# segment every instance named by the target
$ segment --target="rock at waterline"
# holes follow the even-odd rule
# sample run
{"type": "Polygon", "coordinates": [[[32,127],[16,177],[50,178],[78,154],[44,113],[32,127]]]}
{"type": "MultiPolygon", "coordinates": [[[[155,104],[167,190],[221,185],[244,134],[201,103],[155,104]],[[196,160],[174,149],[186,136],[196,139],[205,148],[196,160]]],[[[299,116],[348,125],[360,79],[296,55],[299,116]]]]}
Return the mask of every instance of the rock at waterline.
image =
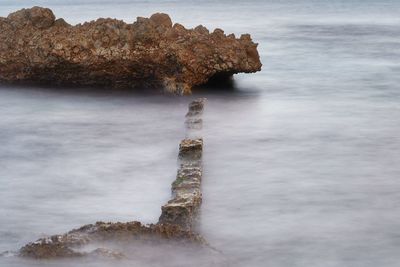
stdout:
{"type": "MultiPolygon", "coordinates": [[[[159,219],[159,223],[164,224],[175,224],[187,230],[192,230],[195,228],[197,219],[202,201],[201,185],[202,173],[203,138],[198,137],[196,138],[186,138],[182,140],[179,146],[179,153],[178,158],[181,163],[175,180],[172,184],[172,199],[162,206],[162,213],[159,219]]],[[[186,118],[187,135],[191,135],[192,130],[202,128],[202,122],[201,115],[204,109],[205,99],[201,98],[191,102],[189,108],[186,118]]]]}
{"type": "Polygon", "coordinates": [[[13,82],[27,82],[76,85],[124,87],[130,88],[141,87],[163,88],[167,92],[178,94],[189,94],[194,86],[203,84],[213,77],[220,75],[230,76],[237,73],[250,73],[259,71],[262,67],[256,45],[251,39],[250,35],[246,34],[237,39],[233,34],[227,36],[220,28],[211,33],[201,25],[193,29],[188,29],[177,23],[173,24],[168,14],[157,13],[148,18],[138,17],[135,23],[130,24],[114,19],[101,19],[72,26],[61,19],[56,19],[52,11],[46,8],[34,7],[29,9],[23,9],[11,14],[6,18],[0,18],[0,81],[13,82]]]}
{"type": "MultiPolygon", "coordinates": [[[[41,259],[81,257],[102,257],[116,259],[123,259],[126,255],[112,249],[101,247],[93,250],[93,245],[103,243],[112,242],[130,246],[136,244],[144,245],[149,244],[155,245],[177,243],[182,243],[186,246],[191,244],[204,249],[214,251],[202,237],[193,230],[202,200],[202,196],[200,187],[202,176],[202,163],[203,141],[201,138],[191,139],[187,138],[181,141],[178,158],[182,164],[178,170],[176,179],[172,185],[173,198],[161,208],[162,212],[159,221],[156,225],[144,225],[139,222],[115,223],[107,223],[99,222],[85,226],[62,235],[55,235],[39,239],[22,247],[17,254],[22,257],[41,259]]],[[[201,98],[189,103],[189,110],[186,116],[186,122],[188,133],[192,130],[188,121],[202,114],[204,107],[205,99],[201,98]]],[[[203,123],[195,122],[198,127],[203,123]]]]}
{"type": "Polygon", "coordinates": [[[98,222],[95,224],[90,224],[61,235],[56,235],[40,239],[26,245],[20,249],[19,256],[23,257],[41,259],[68,258],[72,258],[88,256],[99,256],[109,258],[121,259],[126,256],[119,252],[104,248],[98,248],[88,252],[82,249],[95,243],[101,243],[107,241],[111,241],[126,245],[134,243],[159,245],[165,242],[175,241],[186,245],[191,244],[198,245],[199,247],[206,247],[207,243],[199,234],[183,229],[178,225],[163,224],[153,225],[144,225],[139,222],[113,223],[98,222]]]}

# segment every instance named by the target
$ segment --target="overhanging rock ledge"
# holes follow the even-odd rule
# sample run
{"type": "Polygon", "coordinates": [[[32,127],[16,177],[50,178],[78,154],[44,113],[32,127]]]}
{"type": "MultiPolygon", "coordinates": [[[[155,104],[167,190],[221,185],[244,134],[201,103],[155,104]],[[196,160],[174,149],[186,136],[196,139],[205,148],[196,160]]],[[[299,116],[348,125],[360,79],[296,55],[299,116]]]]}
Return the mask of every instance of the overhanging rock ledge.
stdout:
{"type": "Polygon", "coordinates": [[[206,27],[200,25],[190,30],[177,23],[173,24],[168,14],[157,13],[148,18],[139,17],[132,25],[119,20],[107,18],[71,26],[62,19],[57,19],[50,9],[38,7],[13,12],[5,18],[0,17],[0,82],[20,82],[88,86],[105,86],[127,88],[145,87],[162,88],[167,92],[178,94],[189,94],[194,86],[204,84],[214,77],[229,77],[237,73],[252,73],[261,70],[261,64],[256,44],[252,40],[249,34],[244,34],[238,39],[233,34],[225,35],[223,30],[215,29],[211,34],[206,27]]]}

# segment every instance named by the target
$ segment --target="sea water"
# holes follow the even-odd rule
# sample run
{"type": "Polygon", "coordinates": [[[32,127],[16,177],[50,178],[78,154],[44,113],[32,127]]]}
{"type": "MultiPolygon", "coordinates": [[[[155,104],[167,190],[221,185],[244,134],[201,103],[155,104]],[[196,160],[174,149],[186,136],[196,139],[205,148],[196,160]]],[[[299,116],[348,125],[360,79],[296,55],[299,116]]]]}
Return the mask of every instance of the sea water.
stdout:
{"type": "MultiPolygon", "coordinates": [[[[37,5],[50,7],[56,15],[73,24],[104,17],[118,18],[130,23],[138,16],[148,16],[156,12],[167,12],[173,20],[190,28],[202,24],[210,29],[221,28],[227,33],[251,33],[253,40],[258,43],[263,69],[257,74],[236,75],[234,88],[197,89],[192,97],[179,97],[95,89],[22,87],[0,86],[0,251],[15,251],[25,244],[45,235],[63,233],[84,224],[100,221],[122,221],[139,220],[145,223],[156,222],[162,205],[170,198],[170,184],[175,178],[178,143],[184,136],[184,115],[190,100],[199,97],[207,97],[203,134],[205,145],[203,187],[203,203],[198,230],[220,253],[227,266],[318,267],[384,267],[400,265],[400,87],[400,1],[320,0],[182,1],[174,0],[144,1],[0,0],[0,17],[21,8],[37,5]]],[[[178,247],[171,250],[147,249],[129,261],[113,261],[79,260],[72,262],[22,260],[15,257],[0,257],[0,266],[210,266],[221,266],[219,262],[178,247]]]]}

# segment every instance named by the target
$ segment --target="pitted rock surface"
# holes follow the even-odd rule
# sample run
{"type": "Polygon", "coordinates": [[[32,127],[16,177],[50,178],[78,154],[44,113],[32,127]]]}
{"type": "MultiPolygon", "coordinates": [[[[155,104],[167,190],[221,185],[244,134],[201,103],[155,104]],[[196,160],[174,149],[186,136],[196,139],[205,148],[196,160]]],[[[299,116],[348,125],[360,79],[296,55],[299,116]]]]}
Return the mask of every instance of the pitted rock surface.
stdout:
{"type": "Polygon", "coordinates": [[[167,92],[178,94],[189,94],[194,86],[204,84],[214,77],[229,77],[237,73],[250,73],[259,71],[262,67],[256,45],[248,34],[244,34],[238,39],[233,34],[227,35],[220,28],[211,33],[201,25],[189,30],[177,23],[173,24],[168,14],[157,13],[148,18],[138,17],[134,24],[128,24],[120,20],[107,18],[71,26],[62,19],[56,19],[52,11],[46,8],[34,7],[29,9],[23,9],[11,14],[6,18],[0,17],[0,81],[72,85],[121,87],[128,88],[145,87],[162,88],[167,92]]]}

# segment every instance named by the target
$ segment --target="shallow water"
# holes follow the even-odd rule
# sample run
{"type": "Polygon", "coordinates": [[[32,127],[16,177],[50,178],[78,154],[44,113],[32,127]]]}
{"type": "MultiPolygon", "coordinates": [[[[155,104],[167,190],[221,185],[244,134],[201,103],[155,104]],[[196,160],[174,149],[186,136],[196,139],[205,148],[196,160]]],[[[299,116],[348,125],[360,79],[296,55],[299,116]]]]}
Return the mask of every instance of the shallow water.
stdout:
{"type": "MultiPolygon", "coordinates": [[[[210,28],[221,27],[228,33],[250,32],[259,46],[264,71],[256,74],[235,76],[235,90],[197,90],[194,96],[185,98],[83,89],[23,88],[0,85],[0,251],[17,249],[24,244],[46,234],[62,233],[80,225],[97,221],[119,221],[138,220],[148,223],[157,221],[161,207],[170,196],[170,183],[175,177],[178,141],[184,136],[183,119],[189,100],[199,96],[208,97],[203,129],[205,142],[203,197],[200,231],[214,247],[223,252],[222,259],[230,266],[361,266],[399,266],[400,227],[400,136],[400,16],[400,3],[396,1],[177,1],[118,1],[108,5],[106,1],[85,1],[84,6],[77,1],[30,1],[0,1],[0,17],[23,6],[44,5],[51,7],[57,15],[74,24],[101,16],[117,17],[130,22],[137,16],[146,16],[158,11],[168,12],[175,21],[191,27],[202,24],[210,28]]],[[[182,248],[164,250],[159,248],[131,261],[103,261],[103,266],[167,266],[182,266],[190,261],[192,266],[207,266],[214,262],[182,248]]],[[[2,257],[0,266],[70,266],[72,262],[31,261],[2,257]]],[[[100,266],[96,260],[74,261],[73,266],[100,266]]]]}

